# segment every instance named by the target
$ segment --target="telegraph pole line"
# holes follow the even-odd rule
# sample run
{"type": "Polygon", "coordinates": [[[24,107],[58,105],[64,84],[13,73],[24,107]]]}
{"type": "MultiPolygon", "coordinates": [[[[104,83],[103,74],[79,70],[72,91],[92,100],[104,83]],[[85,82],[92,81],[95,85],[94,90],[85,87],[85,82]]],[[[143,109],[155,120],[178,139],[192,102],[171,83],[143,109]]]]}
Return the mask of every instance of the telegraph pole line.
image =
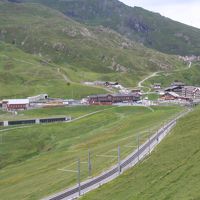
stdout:
{"type": "Polygon", "coordinates": [[[91,157],[91,153],[89,148],[88,153],[88,176],[91,177],[91,176],[92,172],[91,174],[92,170],[91,157]]]}
{"type": "Polygon", "coordinates": [[[138,151],[137,155],[138,153],[138,162],[140,160],[139,156],[140,144],[140,135],[138,133],[137,140],[138,151]]]}
{"type": "Polygon", "coordinates": [[[156,134],[157,140],[157,144],[159,141],[159,130],[157,130],[157,136],[156,134]]]}
{"type": "Polygon", "coordinates": [[[120,161],[121,163],[120,158],[120,146],[118,146],[118,172],[120,175],[121,171],[121,166],[120,161]]]}
{"type": "Polygon", "coordinates": [[[78,158],[77,163],[77,175],[78,189],[78,193],[80,197],[81,194],[81,190],[80,177],[80,158],[78,158]]]}
{"type": "Polygon", "coordinates": [[[1,134],[0,137],[0,144],[3,144],[3,134],[1,134]]]}
{"type": "Polygon", "coordinates": [[[149,131],[148,137],[149,147],[149,156],[151,152],[151,144],[150,140],[151,136],[151,132],[149,131]]]}

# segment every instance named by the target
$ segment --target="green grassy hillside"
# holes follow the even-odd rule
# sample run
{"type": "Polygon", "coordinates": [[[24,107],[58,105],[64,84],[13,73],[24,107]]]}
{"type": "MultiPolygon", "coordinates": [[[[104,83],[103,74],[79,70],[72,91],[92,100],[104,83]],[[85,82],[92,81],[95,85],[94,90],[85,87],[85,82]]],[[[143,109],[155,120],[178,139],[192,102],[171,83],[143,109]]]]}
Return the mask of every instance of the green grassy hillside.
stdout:
{"type": "Polygon", "coordinates": [[[11,120],[30,119],[41,118],[50,117],[54,117],[59,116],[57,117],[66,116],[71,116],[73,120],[74,119],[81,116],[94,112],[100,111],[109,108],[106,106],[76,106],[72,107],[64,107],[46,108],[34,109],[32,110],[20,111],[19,110],[18,115],[14,115],[11,113],[0,111],[0,121],[11,120]]]}
{"type": "Polygon", "coordinates": [[[11,45],[0,42],[0,99],[13,97],[22,98],[42,93],[48,93],[52,97],[77,98],[84,97],[91,94],[101,93],[105,93],[106,91],[102,89],[93,87],[84,86],[80,84],[76,83],[72,83],[68,84],[68,81],[64,80],[63,76],[58,71],[59,66],[53,66],[43,62],[40,57],[31,55],[26,53],[11,45]]]}
{"type": "MultiPolygon", "coordinates": [[[[24,74],[28,64],[20,63],[16,60],[24,57],[28,60],[28,54],[32,54],[38,65],[39,70],[43,70],[39,75],[44,82],[40,84],[37,84],[39,88],[44,87],[45,84],[48,85],[48,91],[51,95],[54,91],[56,95],[59,93],[58,91],[67,87],[60,85],[59,80],[51,80],[58,79],[63,76],[55,71],[60,67],[61,72],[72,82],[80,83],[84,81],[102,80],[109,81],[118,81],[128,86],[135,86],[140,79],[153,71],[161,70],[168,71],[181,68],[186,65],[175,56],[171,56],[148,49],[137,43],[132,42],[126,38],[111,30],[101,27],[91,27],[80,24],[74,21],[57,11],[38,4],[23,4],[9,3],[5,2],[0,2],[0,40],[5,43],[9,43],[11,51],[5,48],[1,42],[1,69],[5,72],[5,62],[7,62],[5,55],[9,54],[9,58],[16,58],[13,61],[14,65],[19,65],[24,74]],[[46,83],[49,71],[54,72],[50,77],[51,81],[47,82],[46,83]],[[17,48],[22,50],[26,55],[19,55],[15,51],[19,52],[17,48]],[[59,90],[54,90],[55,88],[59,88],[59,90]]],[[[8,81],[5,86],[11,89],[5,89],[0,96],[19,95],[19,90],[15,91],[8,81]]],[[[11,82],[15,83],[32,81],[27,77],[23,77],[23,82],[17,76],[23,76],[19,73],[15,73],[14,78],[11,82]]],[[[28,90],[32,94],[41,91],[46,91],[45,88],[35,92],[28,84],[23,90],[28,90]]],[[[79,84],[74,87],[75,93],[79,93],[79,84]]],[[[36,66],[28,65],[30,70],[34,71],[36,66]]],[[[69,97],[72,93],[70,87],[67,91],[69,97]]],[[[35,75],[31,78],[33,83],[36,79],[35,75]]],[[[33,59],[33,56],[30,56],[30,63],[33,59]]],[[[25,92],[21,91],[21,94],[28,94],[25,92]]],[[[82,87],[83,91],[88,88],[82,87]]],[[[1,83],[3,89],[5,84],[1,83]]]]}
{"type": "Polygon", "coordinates": [[[180,120],[175,128],[172,132],[156,149],[148,159],[146,159],[136,167],[128,171],[116,180],[90,193],[81,199],[85,200],[127,200],[169,200],[167,199],[179,200],[200,199],[200,182],[199,184],[200,171],[199,167],[200,163],[200,139],[199,141],[200,133],[200,107],[199,107],[183,119],[180,120]]]}
{"type": "Polygon", "coordinates": [[[185,83],[187,85],[193,85],[200,86],[200,63],[198,62],[194,62],[196,63],[193,63],[190,69],[186,68],[185,69],[177,70],[166,73],[167,72],[162,72],[157,75],[159,76],[156,76],[150,79],[143,84],[147,86],[148,86],[158,82],[159,83],[161,83],[163,87],[168,87],[172,82],[177,81],[181,81],[185,83]]]}
{"type": "MultiPolygon", "coordinates": [[[[109,159],[96,155],[108,155],[112,156],[117,154],[117,146],[121,145],[121,156],[124,157],[133,151],[134,147],[130,149],[130,146],[137,146],[137,135],[140,134],[140,141],[143,142],[148,139],[148,135],[151,134],[167,120],[183,109],[176,107],[153,107],[154,111],[144,107],[98,107],[105,110],[98,113],[70,123],[64,123],[41,125],[37,125],[21,129],[10,127],[0,131],[0,172],[1,176],[0,183],[0,187],[1,199],[11,200],[16,199],[36,200],[75,184],[77,178],[76,174],[58,170],[61,169],[76,170],[76,158],[80,157],[82,162],[87,162],[88,147],[90,148],[92,157],[92,176],[96,175],[110,167],[117,162],[116,158],[109,159]]],[[[69,112],[73,116],[73,110],[75,115],[94,111],[96,107],[92,107],[85,110],[79,106],[80,112],[79,114],[78,108],[66,108],[63,113],[69,112]]],[[[81,162],[81,181],[88,177],[87,164],[81,162]]],[[[27,116],[36,114],[44,116],[45,110],[39,112],[35,111],[28,112],[27,116]]],[[[55,109],[52,113],[60,113],[60,110],[55,109]]]]}
{"type": "Polygon", "coordinates": [[[22,2],[37,2],[50,7],[56,9],[78,21],[91,25],[102,25],[110,28],[129,38],[143,43],[147,46],[158,50],[164,52],[173,54],[188,55],[197,54],[195,55],[200,55],[200,30],[196,28],[185,25],[174,21],[162,16],[158,13],[154,13],[138,7],[129,7],[122,3],[117,0],[69,0],[65,1],[49,0],[19,0],[22,2]]]}

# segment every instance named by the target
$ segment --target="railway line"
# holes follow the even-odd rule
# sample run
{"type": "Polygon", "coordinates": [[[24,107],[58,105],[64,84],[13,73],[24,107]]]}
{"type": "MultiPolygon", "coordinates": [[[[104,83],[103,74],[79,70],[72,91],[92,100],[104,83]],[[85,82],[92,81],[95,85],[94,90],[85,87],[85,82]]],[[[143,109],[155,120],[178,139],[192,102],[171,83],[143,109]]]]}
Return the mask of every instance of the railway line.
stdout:
{"type": "Polygon", "coordinates": [[[186,111],[188,112],[183,112],[183,113],[176,117],[161,128],[143,144],[131,154],[125,158],[125,159],[120,162],[120,167],[119,164],[118,164],[114,166],[110,169],[98,176],[81,183],[80,184],[73,187],[64,191],[43,199],[44,200],[70,200],[78,198],[79,196],[97,188],[103,184],[104,184],[114,179],[128,169],[132,167],[138,163],[145,157],[150,154],[153,150],[169,133],[176,124],[177,120],[187,114],[190,110],[186,111]]]}

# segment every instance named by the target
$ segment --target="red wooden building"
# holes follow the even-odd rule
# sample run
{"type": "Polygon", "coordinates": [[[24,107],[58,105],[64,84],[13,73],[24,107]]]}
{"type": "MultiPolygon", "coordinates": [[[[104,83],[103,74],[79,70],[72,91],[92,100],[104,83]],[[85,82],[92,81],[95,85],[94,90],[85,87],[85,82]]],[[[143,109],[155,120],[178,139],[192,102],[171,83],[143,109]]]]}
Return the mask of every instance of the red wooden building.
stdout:
{"type": "Polygon", "coordinates": [[[163,95],[161,95],[161,99],[166,100],[184,100],[189,101],[190,99],[190,98],[178,95],[177,93],[173,92],[167,92],[163,95]]]}
{"type": "Polygon", "coordinates": [[[3,100],[2,103],[2,108],[5,110],[11,111],[12,110],[26,110],[29,106],[29,100],[27,99],[10,99],[8,100],[3,100]]]}

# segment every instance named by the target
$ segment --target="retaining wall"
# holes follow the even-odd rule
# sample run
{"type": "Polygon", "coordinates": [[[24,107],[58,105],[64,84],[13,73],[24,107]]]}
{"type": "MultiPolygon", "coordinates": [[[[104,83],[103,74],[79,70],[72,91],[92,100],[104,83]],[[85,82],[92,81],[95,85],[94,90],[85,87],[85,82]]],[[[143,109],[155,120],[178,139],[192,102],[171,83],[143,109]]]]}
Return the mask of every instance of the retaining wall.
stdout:
{"type": "Polygon", "coordinates": [[[57,118],[49,118],[33,119],[24,120],[8,121],[0,122],[0,126],[8,126],[19,125],[34,124],[52,123],[61,122],[70,121],[71,119],[71,117],[59,117],[57,118]]]}

